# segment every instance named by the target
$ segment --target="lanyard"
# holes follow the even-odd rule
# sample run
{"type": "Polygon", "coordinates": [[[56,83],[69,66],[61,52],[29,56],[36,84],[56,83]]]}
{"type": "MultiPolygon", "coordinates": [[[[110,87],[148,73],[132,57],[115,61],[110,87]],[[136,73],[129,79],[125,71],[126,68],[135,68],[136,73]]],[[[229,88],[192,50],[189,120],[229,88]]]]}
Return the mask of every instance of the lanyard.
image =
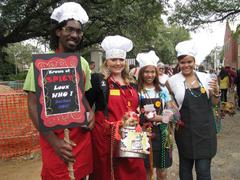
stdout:
{"type": "MultiPolygon", "coordinates": [[[[185,79],[184,83],[185,89],[188,89],[192,96],[196,97],[200,97],[201,95],[206,93],[206,91],[198,77],[196,75],[195,73],[195,75],[197,79],[197,81],[199,85],[198,89],[199,87],[200,89],[200,93],[198,94],[194,93],[191,88],[187,86],[186,81],[185,79]]],[[[195,83],[195,79],[192,83],[192,85],[194,81],[195,83]]]]}

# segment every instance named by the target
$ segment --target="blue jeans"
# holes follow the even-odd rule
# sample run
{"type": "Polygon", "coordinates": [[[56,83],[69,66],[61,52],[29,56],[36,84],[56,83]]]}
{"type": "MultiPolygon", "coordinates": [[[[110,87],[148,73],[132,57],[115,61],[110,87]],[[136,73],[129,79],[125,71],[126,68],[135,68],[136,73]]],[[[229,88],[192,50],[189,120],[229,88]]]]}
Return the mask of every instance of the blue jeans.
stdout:
{"type": "Polygon", "coordinates": [[[211,159],[195,159],[197,160],[192,159],[188,159],[181,157],[179,157],[179,163],[180,161],[179,168],[179,172],[180,180],[193,180],[193,179],[192,169],[195,162],[195,168],[197,179],[198,180],[211,180],[211,174],[210,170],[211,166],[211,159]]]}

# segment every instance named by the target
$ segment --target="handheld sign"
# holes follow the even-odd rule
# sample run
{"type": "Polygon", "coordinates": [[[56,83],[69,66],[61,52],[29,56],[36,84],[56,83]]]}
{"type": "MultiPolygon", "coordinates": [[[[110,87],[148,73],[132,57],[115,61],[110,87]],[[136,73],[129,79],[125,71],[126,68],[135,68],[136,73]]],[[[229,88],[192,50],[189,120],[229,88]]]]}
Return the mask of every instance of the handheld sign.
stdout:
{"type": "Polygon", "coordinates": [[[86,110],[84,93],[84,79],[81,66],[80,55],[71,53],[72,54],[65,53],[60,54],[39,54],[33,55],[34,72],[35,78],[36,93],[38,101],[37,100],[38,115],[40,131],[45,131],[57,129],[62,129],[69,128],[77,126],[83,126],[87,124],[86,115],[86,110]]]}

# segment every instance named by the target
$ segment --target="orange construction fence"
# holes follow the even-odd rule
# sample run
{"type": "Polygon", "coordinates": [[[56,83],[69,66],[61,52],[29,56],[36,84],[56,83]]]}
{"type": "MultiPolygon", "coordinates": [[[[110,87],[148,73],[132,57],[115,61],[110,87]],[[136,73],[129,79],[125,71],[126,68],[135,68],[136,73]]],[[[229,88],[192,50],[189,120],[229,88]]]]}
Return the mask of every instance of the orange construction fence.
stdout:
{"type": "Polygon", "coordinates": [[[39,140],[39,135],[37,131],[34,127],[28,114],[27,95],[25,92],[20,93],[0,94],[0,159],[7,159],[19,156],[26,155],[39,150],[40,149],[39,140]]]}

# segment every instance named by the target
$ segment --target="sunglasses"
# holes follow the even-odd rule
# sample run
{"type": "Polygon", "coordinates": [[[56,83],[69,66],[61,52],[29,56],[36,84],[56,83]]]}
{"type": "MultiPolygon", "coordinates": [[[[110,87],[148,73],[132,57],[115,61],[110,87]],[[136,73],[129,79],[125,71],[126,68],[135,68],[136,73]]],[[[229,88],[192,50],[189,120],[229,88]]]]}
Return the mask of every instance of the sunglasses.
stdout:
{"type": "Polygon", "coordinates": [[[72,27],[62,27],[62,29],[65,33],[70,34],[75,33],[79,36],[82,36],[83,35],[83,31],[81,29],[77,29],[72,27]]]}

